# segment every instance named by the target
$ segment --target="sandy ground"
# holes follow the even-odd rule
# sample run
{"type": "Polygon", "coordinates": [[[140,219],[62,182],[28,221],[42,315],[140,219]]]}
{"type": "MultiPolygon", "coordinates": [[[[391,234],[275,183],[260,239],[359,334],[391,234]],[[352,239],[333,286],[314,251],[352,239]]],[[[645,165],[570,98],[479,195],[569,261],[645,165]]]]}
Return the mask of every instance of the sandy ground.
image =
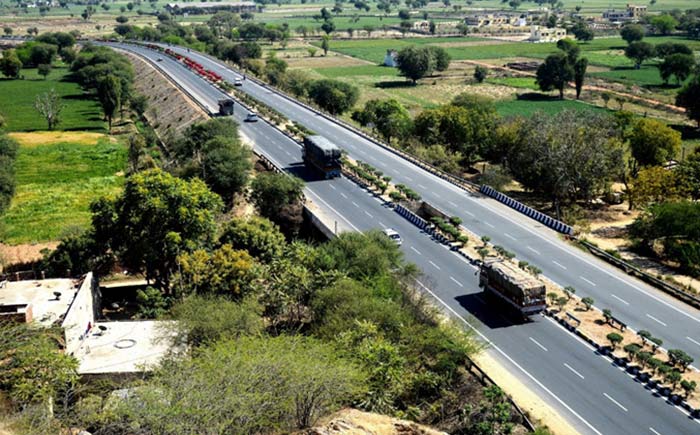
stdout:
{"type": "Polygon", "coordinates": [[[535,424],[540,424],[549,427],[553,434],[560,435],[575,435],[579,433],[572,427],[570,423],[560,416],[557,412],[497,361],[487,352],[481,352],[475,359],[480,368],[486,372],[492,379],[497,379],[500,386],[531,418],[535,424]]]}
{"type": "Polygon", "coordinates": [[[59,242],[53,241],[55,242],[51,242],[32,244],[24,244],[12,246],[0,243],[0,270],[9,265],[25,263],[36,261],[42,258],[41,250],[46,249],[55,249],[59,242]]]}
{"type": "Polygon", "coordinates": [[[379,414],[364,412],[357,410],[347,408],[339,411],[329,417],[323,419],[321,423],[310,429],[297,433],[297,435],[414,435],[447,435],[447,434],[413,422],[398,419],[379,414]]]}
{"type": "Polygon", "coordinates": [[[88,132],[58,131],[40,131],[38,132],[13,132],[8,134],[23,146],[30,147],[40,145],[47,145],[61,143],[72,143],[86,145],[93,145],[106,135],[100,133],[88,132]]]}

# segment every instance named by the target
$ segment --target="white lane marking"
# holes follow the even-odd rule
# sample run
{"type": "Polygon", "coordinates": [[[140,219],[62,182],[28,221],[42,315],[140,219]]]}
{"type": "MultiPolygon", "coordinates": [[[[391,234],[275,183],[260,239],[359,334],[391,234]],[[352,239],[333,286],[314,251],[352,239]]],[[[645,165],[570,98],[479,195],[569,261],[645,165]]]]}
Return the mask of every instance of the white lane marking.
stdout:
{"type": "Polygon", "coordinates": [[[461,283],[453,277],[451,276],[450,275],[450,279],[454,282],[461,287],[463,287],[462,283],[461,283]]]}
{"type": "Polygon", "coordinates": [[[333,184],[329,184],[329,187],[334,190],[336,190],[336,187],[333,186],[333,184]]]}
{"type": "Polygon", "coordinates": [[[484,222],[486,225],[492,228],[494,228],[496,227],[492,224],[488,222],[484,222]]]}
{"type": "Polygon", "coordinates": [[[345,221],[348,225],[356,231],[361,232],[361,231],[346,218],[340,213],[331,206],[317,194],[307,187],[307,190],[314,196],[318,199],[318,201],[322,203],[331,210],[339,217],[345,221]]]}
{"type": "Polygon", "coordinates": [[[410,177],[406,176],[403,177],[406,178],[408,181],[412,182],[414,180],[410,177]]]}
{"type": "Polygon", "coordinates": [[[472,217],[476,216],[473,214],[475,213],[472,213],[468,211],[465,210],[464,212],[472,217]]]}
{"type": "Polygon", "coordinates": [[[418,255],[422,255],[422,253],[418,250],[412,246],[409,248],[418,254],[418,255]]]}
{"type": "Polygon", "coordinates": [[[697,341],[690,337],[686,337],[688,340],[697,345],[700,346],[700,342],[697,341]]]}
{"type": "Polygon", "coordinates": [[[653,428],[654,427],[649,427],[649,429],[653,434],[657,435],[661,435],[661,433],[660,433],[653,428]]]}
{"type": "Polygon", "coordinates": [[[385,224],[383,222],[379,221],[378,220],[379,225],[384,228],[387,228],[385,224]]]}
{"type": "Polygon", "coordinates": [[[567,270],[567,266],[566,268],[565,266],[561,264],[556,261],[552,260],[553,263],[559,267],[565,270],[567,270]]]}
{"type": "Polygon", "coordinates": [[[347,199],[347,197],[344,193],[340,193],[340,194],[343,198],[347,199]]]}
{"type": "Polygon", "coordinates": [[[538,255],[541,255],[540,252],[529,246],[527,246],[527,249],[533,252],[538,255]]]}
{"type": "Polygon", "coordinates": [[[373,218],[373,215],[368,212],[365,210],[364,213],[371,218],[373,218]]]}
{"type": "Polygon", "coordinates": [[[291,157],[293,155],[291,153],[286,150],[283,151],[287,154],[287,155],[291,157]]]}
{"type": "Polygon", "coordinates": [[[516,241],[517,239],[511,235],[507,233],[503,233],[503,235],[511,239],[512,240],[516,241]]]}
{"type": "Polygon", "coordinates": [[[454,207],[458,207],[459,206],[455,203],[451,201],[448,201],[448,203],[454,207]]]}
{"type": "Polygon", "coordinates": [[[530,340],[545,351],[548,351],[548,349],[544,346],[538,342],[538,341],[531,337],[529,337],[530,340]]]}
{"type": "Polygon", "coordinates": [[[356,202],[352,201],[351,202],[354,206],[359,208],[359,206],[356,202]]]}
{"type": "Polygon", "coordinates": [[[427,189],[427,187],[419,183],[418,186],[419,187],[423,189],[427,189]]]}
{"type": "Polygon", "coordinates": [[[668,325],[655,317],[647,313],[646,316],[651,319],[662,325],[666,327],[668,325]]]}
{"type": "Polygon", "coordinates": [[[618,300],[626,305],[629,305],[629,302],[628,302],[614,294],[611,294],[612,297],[618,300]]]}
{"type": "Polygon", "coordinates": [[[606,393],[603,393],[603,395],[615,404],[626,412],[629,410],[626,408],[621,404],[606,393]]]}
{"type": "Polygon", "coordinates": [[[564,366],[568,368],[571,371],[582,379],[585,379],[583,375],[582,375],[576,370],[572,368],[569,364],[565,363],[564,362],[564,366]]]}
{"type": "Polygon", "coordinates": [[[579,276],[579,278],[580,278],[589,284],[593,286],[595,286],[597,285],[593,282],[582,276],[579,276]]]}
{"type": "Polygon", "coordinates": [[[439,270],[441,270],[441,268],[433,262],[429,260],[429,263],[433,266],[439,270]]]}

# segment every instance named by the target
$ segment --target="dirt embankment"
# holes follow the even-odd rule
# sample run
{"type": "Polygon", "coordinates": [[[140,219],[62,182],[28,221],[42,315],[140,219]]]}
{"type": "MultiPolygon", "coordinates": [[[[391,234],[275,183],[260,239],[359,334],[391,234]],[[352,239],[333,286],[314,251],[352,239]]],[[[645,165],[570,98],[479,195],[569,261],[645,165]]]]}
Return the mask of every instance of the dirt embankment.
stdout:
{"type": "Polygon", "coordinates": [[[315,427],[299,433],[295,435],[446,435],[448,434],[408,421],[394,418],[383,415],[359,411],[354,409],[344,409],[329,417],[328,421],[320,423],[315,427]]]}
{"type": "Polygon", "coordinates": [[[167,143],[168,139],[179,136],[188,126],[194,123],[206,120],[209,116],[188,98],[162,74],[151,65],[133,54],[125,53],[135,67],[135,79],[134,83],[136,90],[148,98],[148,108],[145,113],[145,117],[161,139],[167,143]]]}

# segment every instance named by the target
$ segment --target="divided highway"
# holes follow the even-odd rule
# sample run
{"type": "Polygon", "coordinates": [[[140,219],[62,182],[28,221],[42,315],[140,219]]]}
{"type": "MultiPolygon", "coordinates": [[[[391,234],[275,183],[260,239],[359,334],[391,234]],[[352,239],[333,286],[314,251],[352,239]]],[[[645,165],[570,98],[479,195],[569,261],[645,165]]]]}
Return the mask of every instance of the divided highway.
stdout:
{"type": "MultiPolygon", "coordinates": [[[[517,257],[539,267],[547,277],[563,286],[575,286],[578,295],[594,297],[598,307],[611,309],[614,315],[635,330],[648,330],[664,340],[664,348],[682,348],[700,361],[700,310],[690,307],[561,240],[558,234],[535,221],[489,198],[478,195],[469,194],[346,128],[290,99],[247,79],[241,90],[281,112],[290,119],[334,141],[352,157],[369,163],[392,177],[394,182],[405,184],[419,192],[425,200],[450,215],[458,216],[463,219],[463,225],[478,235],[489,235],[493,243],[502,246],[515,253],[517,257]]],[[[203,54],[177,47],[169,47],[175,51],[190,57],[231,82],[241,76],[221,62],[203,54]]]]}
{"type": "MultiPolygon", "coordinates": [[[[265,122],[244,123],[245,112],[237,106],[234,116],[240,123],[241,132],[251,139],[257,149],[278,165],[306,180],[308,197],[339,223],[339,227],[360,231],[379,227],[396,229],[404,239],[402,249],[407,259],[420,267],[425,275],[419,285],[429,292],[448,310],[491,344],[488,351],[563,415],[582,433],[609,434],[688,434],[700,432],[700,423],[651,394],[601,357],[587,344],[577,339],[551,320],[538,316],[532,322],[517,325],[488,309],[477,284],[476,270],[461,257],[434,241],[377,199],[346,179],[315,180],[302,164],[299,145],[265,122]]],[[[566,268],[562,254],[548,249],[559,249],[556,236],[485,200],[473,197],[448,184],[429,179],[414,166],[406,167],[405,161],[393,162],[392,155],[371,144],[361,150],[360,159],[371,162],[371,155],[386,161],[384,170],[397,180],[421,190],[421,194],[428,200],[438,199],[456,202],[454,211],[447,209],[453,215],[475,214],[465,219],[467,227],[486,225],[482,215],[487,211],[498,217],[490,231],[475,231],[482,234],[489,234],[497,244],[504,237],[522,237],[522,247],[538,250],[538,259],[551,258],[566,268]],[[423,189],[419,184],[430,183],[423,189]],[[541,245],[554,246],[546,249],[541,245]]],[[[126,48],[152,61],[203,105],[215,108],[217,100],[224,95],[177,62],[161,55],[145,48],[114,44],[118,47],[126,48]]],[[[350,151],[350,147],[331,131],[325,133],[309,125],[313,129],[334,139],[350,151]]],[[[564,273],[554,279],[561,281],[570,275],[564,273]]],[[[590,267],[601,267],[587,258],[590,267]]],[[[272,106],[281,111],[281,105],[274,101],[272,106]]],[[[246,80],[244,90],[253,84],[246,80]]],[[[609,278],[599,283],[602,288],[609,278]]],[[[533,259],[532,264],[542,263],[533,259]]]]}

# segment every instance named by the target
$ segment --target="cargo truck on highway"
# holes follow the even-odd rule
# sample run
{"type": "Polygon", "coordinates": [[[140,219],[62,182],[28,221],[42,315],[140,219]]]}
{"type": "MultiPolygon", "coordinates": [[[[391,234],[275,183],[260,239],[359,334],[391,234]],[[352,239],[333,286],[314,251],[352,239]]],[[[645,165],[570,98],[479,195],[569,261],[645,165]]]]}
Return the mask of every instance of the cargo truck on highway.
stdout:
{"type": "Polygon", "coordinates": [[[488,258],[481,264],[479,276],[479,286],[484,288],[484,291],[498,298],[511,306],[525,318],[531,315],[544,311],[546,307],[546,289],[543,282],[509,262],[494,258],[488,258]]]}
{"type": "Polygon", "coordinates": [[[323,136],[315,135],[309,135],[304,138],[302,153],[303,160],[306,165],[322,172],[327,180],[328,179],[341,176],[341,149],[323,136]]]}

